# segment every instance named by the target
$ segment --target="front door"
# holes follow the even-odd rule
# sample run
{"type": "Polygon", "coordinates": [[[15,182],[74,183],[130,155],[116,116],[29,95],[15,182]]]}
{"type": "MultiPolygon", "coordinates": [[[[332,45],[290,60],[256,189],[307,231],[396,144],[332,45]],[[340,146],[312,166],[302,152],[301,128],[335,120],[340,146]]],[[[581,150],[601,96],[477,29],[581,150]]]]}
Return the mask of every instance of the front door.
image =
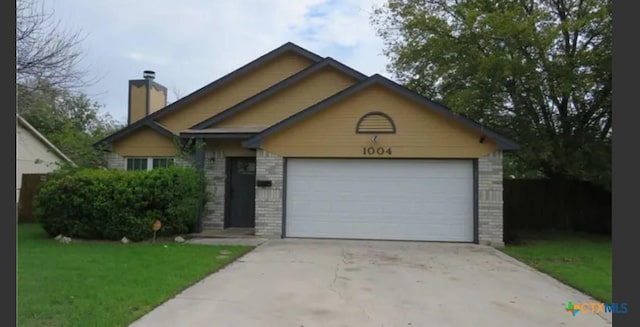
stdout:
{"type": "Polygon", "coordinates": [[[228,213],[228,222],[227,227],[255,227],[255,193],[256,171],[256,161],[255,157],[238,157],[236,158],[229,158],[227,163],[229,168],[228,173],[229,178],[227,191],[228,203],[227,209],[228,213]]]}

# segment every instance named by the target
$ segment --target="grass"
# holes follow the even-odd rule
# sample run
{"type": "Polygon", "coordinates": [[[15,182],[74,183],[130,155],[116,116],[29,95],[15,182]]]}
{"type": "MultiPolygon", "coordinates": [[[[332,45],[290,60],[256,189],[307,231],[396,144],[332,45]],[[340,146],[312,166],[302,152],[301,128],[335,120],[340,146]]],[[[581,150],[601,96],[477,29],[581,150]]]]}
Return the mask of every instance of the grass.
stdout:
{"type": "Polygon", "coordinates": [[[19,224],[18,232],[18,326],[126,326],[184,289],[224,266],[253,248],[244,246],[222,246],[168,243],[133,243],[127,244],[100,242],[75,242],[64,244],[54,241],[37,224],[19,224]]]}
{"type": "Polygon", "coordinates": [[[612,266],[611,237],[606,237],[581,234],[571,234],[561,233],[530,236],[523,242],[511,245],[507,244],[502,251],[521,261],[603,302],[610,303],[612,299],[612,266]]]}

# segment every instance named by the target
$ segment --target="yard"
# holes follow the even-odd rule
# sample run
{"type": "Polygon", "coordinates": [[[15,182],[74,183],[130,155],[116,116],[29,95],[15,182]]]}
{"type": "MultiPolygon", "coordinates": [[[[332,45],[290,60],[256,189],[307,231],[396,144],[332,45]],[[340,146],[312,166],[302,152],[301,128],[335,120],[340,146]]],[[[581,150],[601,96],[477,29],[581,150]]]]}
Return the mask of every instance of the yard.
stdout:
{"type": "Polygon", "coordinates": [[[511,245],[507,245],[502,251],[557,279],[591,296],[600,301],[610,303],[612,299],[612,267],[611,238],[607,237],[579,234],[572,234],[561,233],[557,234],[533,235],[528,236],[526,241],[511,245]]]}
{"type": "Polygon", "coordinates": [[[126,326],[174,295],[251,250],[249,246],[221,246],[169,243],[136,243],[124,244],[109,242],[73,242],[65,245],[50,238],[38,224],[19,224],[18,229],[18,326],[126,326]]]}

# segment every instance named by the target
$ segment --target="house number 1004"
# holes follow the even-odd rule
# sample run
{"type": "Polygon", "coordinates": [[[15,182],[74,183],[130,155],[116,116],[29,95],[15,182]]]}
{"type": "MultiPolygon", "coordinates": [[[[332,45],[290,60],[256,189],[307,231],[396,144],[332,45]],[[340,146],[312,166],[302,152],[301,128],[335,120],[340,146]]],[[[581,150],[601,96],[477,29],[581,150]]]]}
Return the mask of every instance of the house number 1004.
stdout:
{"type": "Polygon", "coordinates": [[[363,147],[363,155],[382,155],[387,154],[391,156],[392,152],[390,147],[386,148],[382,147],[363,147]]]}

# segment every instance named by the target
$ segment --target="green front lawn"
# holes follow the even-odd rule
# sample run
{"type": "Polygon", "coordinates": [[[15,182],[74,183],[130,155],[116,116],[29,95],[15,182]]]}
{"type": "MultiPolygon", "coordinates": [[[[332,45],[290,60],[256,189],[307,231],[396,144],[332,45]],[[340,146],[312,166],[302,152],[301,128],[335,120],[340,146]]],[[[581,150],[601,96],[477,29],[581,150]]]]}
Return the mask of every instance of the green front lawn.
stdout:
{"type": "Polygon", "coordinates": [[[548,234],[544,235],[530,236],[527,241],[512,245],[507,245],[502,251],[553,277],[601,301],[610,303],[612,299],[612,265],[611,238],[580,234],[548,234]]]}
{"type": "Polygon", "coordinates": [[[184,289],[251,250],[249,246],[219,246],[171,243],[135,243],[126,244],[103,242],[73,242],[69,244],[62,244],[48,237],[38,224],[19,224],[18,232],[18,326],[126,326],[184,289]]]}

